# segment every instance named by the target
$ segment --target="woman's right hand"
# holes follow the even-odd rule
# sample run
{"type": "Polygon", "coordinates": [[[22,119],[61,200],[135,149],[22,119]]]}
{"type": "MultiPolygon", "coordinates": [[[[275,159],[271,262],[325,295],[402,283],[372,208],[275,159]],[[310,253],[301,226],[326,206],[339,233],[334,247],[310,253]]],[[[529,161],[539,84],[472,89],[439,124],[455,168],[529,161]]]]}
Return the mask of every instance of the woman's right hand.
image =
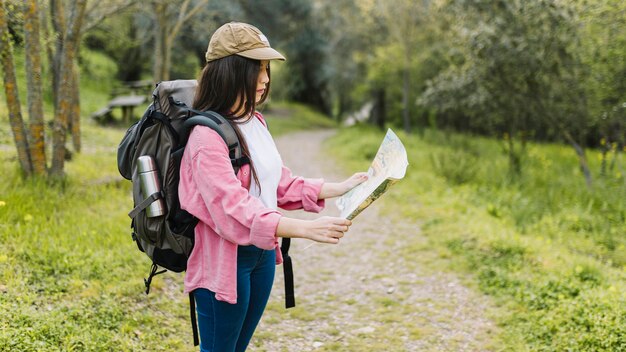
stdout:
{"type": "Polygon", "coordinates": [[[326,216],[311,220],[305,220],[295,219],[283,216],[280,220],[275,234],[280,237],[299,238],[306,238],[318,242],[336,244],[353,223],[349,220],[337,217],[330,217],[326,216]]]}
{"type": "Polygon", "coordinates": [[[318,242],[335,244],[338,243],[340,238],[344,236],[344,233],[348,231],[349,226],[353,223],[349,220],[341,218],[324,216],[314,220],[310,220],[308,226],[306,226],[305,238],[318,242]]]}

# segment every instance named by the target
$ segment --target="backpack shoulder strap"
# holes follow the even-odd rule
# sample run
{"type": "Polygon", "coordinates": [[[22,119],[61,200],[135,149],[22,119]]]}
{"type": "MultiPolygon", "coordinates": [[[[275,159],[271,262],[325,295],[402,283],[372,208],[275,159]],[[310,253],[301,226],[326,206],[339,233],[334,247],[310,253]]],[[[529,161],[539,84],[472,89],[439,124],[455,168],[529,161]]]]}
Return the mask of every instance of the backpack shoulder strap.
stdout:
{"type": "Polygon", "coordinates": [[[229,156],[236,175],[239,171],[240,167],[250,162],[248,158],[243,154],[240,142],[234,129],[228,120],[219,114],[213,111],[201,111],[193,109],[189,109],[190,113],[197,114],[187,119],[184,124],[186,129],[189,130],[196,125],[200,125],[208,127],[212,129],[219,134],[226,144],[229,150],[229,156]]]}

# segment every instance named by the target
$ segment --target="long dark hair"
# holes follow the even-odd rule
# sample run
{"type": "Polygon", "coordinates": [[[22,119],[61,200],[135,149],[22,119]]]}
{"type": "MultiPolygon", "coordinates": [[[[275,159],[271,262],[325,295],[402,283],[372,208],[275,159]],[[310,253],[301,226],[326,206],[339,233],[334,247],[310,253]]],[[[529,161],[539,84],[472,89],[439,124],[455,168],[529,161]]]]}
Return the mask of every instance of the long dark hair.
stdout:
{"type": "MultiPolygon", "coordinates": [[[[235,55],[231,55],[214,61],[208,62],[203,69],[198,80],[198,86],[192,108],[204,111],[211,110],[219,113],[228,119],[235,131],[240,141],[242,148],[242,153],[250,159],[250,165],[253,178],[260,191],[260,183],[246,142],[237,124],[248,122],[256,110],[256,90],[261,61],[250,59],[235,55]]],[[[263,95],[258,104],[264,103],[269,93],[271,82],[267,82],[263,95]]],[[[271,77],[268,64],[267,71],[268,78],[271,77]]]]}

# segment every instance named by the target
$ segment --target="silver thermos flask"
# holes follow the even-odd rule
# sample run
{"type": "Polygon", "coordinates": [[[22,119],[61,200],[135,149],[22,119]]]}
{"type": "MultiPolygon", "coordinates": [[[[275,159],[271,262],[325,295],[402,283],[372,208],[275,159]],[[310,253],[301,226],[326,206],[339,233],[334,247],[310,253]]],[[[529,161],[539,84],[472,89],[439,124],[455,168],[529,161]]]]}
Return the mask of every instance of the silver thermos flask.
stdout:
{"type": "MultiPolygon", "coordinates": [[[[140,183],[140,188],[144,199],[146,199],[153,194],[161,191],[161,186],[157,167],[153,157],[149,155],[143,155],[138,158],[138,164],[137,164],[140,183]]],[[[161,197],[150,204],[146,209],[146,213],[147,217],[155,217],[164,215],[166,211],[164,201],[161,197]]]]}

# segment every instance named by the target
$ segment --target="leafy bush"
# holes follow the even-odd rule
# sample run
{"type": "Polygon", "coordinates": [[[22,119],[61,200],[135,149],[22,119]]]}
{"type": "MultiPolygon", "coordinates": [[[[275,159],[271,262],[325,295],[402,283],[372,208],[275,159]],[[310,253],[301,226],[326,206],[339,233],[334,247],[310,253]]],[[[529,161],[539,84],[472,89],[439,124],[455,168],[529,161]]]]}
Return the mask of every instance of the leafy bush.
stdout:
{"type": "Polygon", "coordinates": [[[436,153],[431,154],[430,159],[433,169],[438,175],[443,177],[454,184],[461,184],[469,182],[475,178],[478,171],[477,164],[477,158],[471,154],[460,150],[455,150],[457,151],[436,153]]]}

